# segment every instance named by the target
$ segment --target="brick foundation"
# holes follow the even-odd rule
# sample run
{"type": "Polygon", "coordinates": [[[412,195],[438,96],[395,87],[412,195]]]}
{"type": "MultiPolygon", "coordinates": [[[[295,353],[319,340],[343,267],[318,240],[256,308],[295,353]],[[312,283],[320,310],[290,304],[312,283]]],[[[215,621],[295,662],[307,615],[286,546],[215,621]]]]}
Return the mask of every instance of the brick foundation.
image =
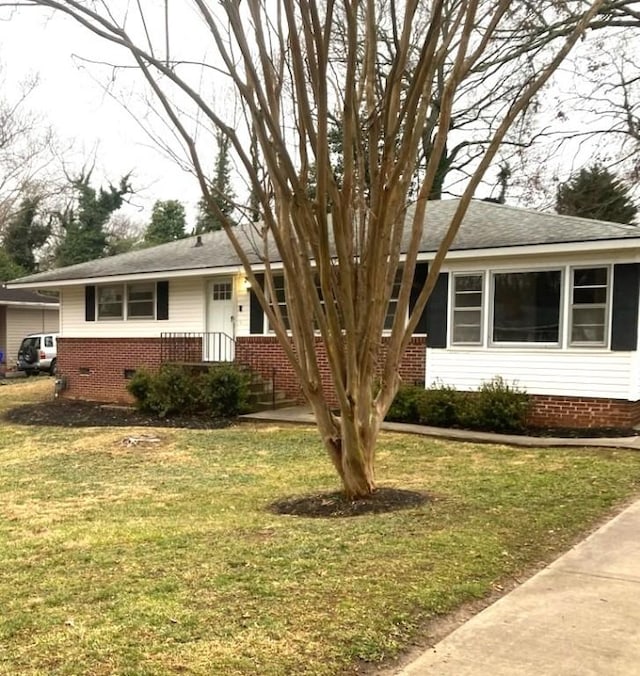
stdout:
{"type": "MultiPolygon", "coordinates": [[[[237,337],[235,356],[237,362],[245,364],[261,374],[267,380],[275,379],[275,389],[286,393],[287,397],[303,403],[304,398],[301,392],[299,383],[283,349],[276,338],[272,336],[237,337]]],[[[400,364],[400,373],[405,383],[425,385],[426,338],[416,336],[409,344],[400,364]]],[[[316,353],[324,390],[332,404],[336,403],[335,399],[331,402],[331,378],[325,349],[321,338],[316,338],[316,353]]]]}
{"type": "Polygon", "coordinates": [[[127,381],[124,370],[134,370],[142,366],[154,370],[161,365],[161,342],[159,338],[59,338],[57,342],[58,362],[58,377],[64,377],[67,385],[61,396],[91,401],[128,404],[133,402],[133,398],[126,390],[127,381]]]}
{"type": "MultiPolygon", "coordinates": [[[[128,381],[124,371],[134,371],[142,366],[155,371],[166,358],[167,343],[163,354],[160,338],[58,338],[58,375],[65,378],[67,386],[60,396],[91,401],[128,404],[134,401],[126,388],[128,381]]],[[[527,423],[539,427],[590,428],[630,428],[640,423],[640,402],[615,399],[540,395],[531,395],[533,406],[527,423]]],[[[239,337],[236,342],[236,361],[251,367],[268,380],[275,376],[275,388],[286,393],[289,398],[302,402],[303,398],[298,382],[281,346],[274,336],[239,337]]],[[[400,370],[404,382],[424,385],[426,346],[424,337],[417,337],[412,340],[403,357],[400,370]]],[[[330,380],[326,352],[319,338],[316,347],[325,391],[330,392],[330,380]]],[[[187,351],[179,361],[198,361],[202,353],[200,339],[189,342],[187,351]]],[[[179,349],[186,349],[183,341],[179,349]]]]}
{"type": "Polygon", "coordinates": [[[594,428],[630,428],[640,423],[640,401],[631,401],[616,399],[538,395],[531,395],[532,403],[532,410],[528,418],[528,423],[537,427],[594,428]]]}

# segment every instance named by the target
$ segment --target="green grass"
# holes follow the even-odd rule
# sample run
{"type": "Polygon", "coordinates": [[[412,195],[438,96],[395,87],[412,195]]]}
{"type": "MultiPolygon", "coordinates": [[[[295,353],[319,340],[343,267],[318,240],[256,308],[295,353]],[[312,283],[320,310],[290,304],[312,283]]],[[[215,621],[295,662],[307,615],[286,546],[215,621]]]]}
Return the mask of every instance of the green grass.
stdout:
{"type": "MultiPolygon", "coordinates": [[[[336,480],[313,429],[244,426],[214,431],[157,430],[160,445],[125,447],[121,442],[131,429],[89,429],[27,428],[0,423],[0,674],[265,674],[350,674],[359,660],[378,661],[403,651],[426,620],[487,594],[499,581],[551,559],[639,490],[640,456],[631,452],[573,449],[515,450],[507,447],[454,443],[385,433],[380,440],[377,465],[379,484],[426,491],[433,498],[423,507],[388,514],[338,519],[309,519],[271,514],[265,507],[275,498],[336,489],[336,480]]],[[[0,388],[0,410],[21,401],[35,401],[51,393],[51,381],[44,378],[0,388]]]]}

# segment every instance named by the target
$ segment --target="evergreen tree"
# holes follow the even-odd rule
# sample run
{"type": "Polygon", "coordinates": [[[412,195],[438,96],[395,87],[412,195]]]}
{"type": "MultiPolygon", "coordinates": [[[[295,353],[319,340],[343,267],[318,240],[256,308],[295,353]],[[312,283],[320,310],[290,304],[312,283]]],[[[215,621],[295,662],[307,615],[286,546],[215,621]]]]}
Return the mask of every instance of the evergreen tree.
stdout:
{"type": "Polygon", "coordinates": [[[151,220],[145,231],[144,238],[145,245],[152,246],[180,239],[185,236],[185,228],[186,218],[184,206],[178,200],[157,200],[153,206],[151,220]]]}
{"type": "Polygon", "coordinates": [[[0,249],[0,282],[8,281],[25,275],[28,272],[25,270],[13,260],[5,250],[0,249]]]}
{"type": "MultiPolygon", "coordinates": [[[[235,209],[234,204],[235,194],[231,185],[231,172],[229,152],[230,140],[219,130],[216,136],[218,150],[214,171],[214,177],[210,189],[212,199],[223,214],[229,217],[235,209]]],[[[209,210],[206,201],[203,197],[198,203],[199,211],[197,218],[195,231],[197,234],[219,230],[223,227],[216,214],[209,210]]]]}
{"type": "Polygon", "coordinates": [[[632,224],[634,218],[638,212],[638,207],[634,205],[631,199],[629,189],[609,171],[597,163],[591,167],[580,171],[558,187],[556,199],[556,211],[561,214],[628,224],[632,224]]]}
{"type": "Polygon", "coordinates": [[[132,192],[128,175],[122,178],[118,187],[109,184],[108,190],[101,188],[97,191],[89,185],[90,173],[72,182],[73,187],[77,194],[77,207],[68,209],[65,213],[59,215],[63,236],[56,253],[56,265],[61,266],[71,265],[99,258],[107,252],[108,237],[105,226],[111,215],[121,207],[124,196],[132,192]]]}
{"type": "Polygon", "coordinates": [[[38,220],[38,209],[41,197],[30,197],[24,199],[21,203],[18,211],[6,227],[2,241],[5,252],[25,273],[36,272],[37,266],[34,251],[43,246],[51,234],[51,223],[43,223],[38,220]]]}

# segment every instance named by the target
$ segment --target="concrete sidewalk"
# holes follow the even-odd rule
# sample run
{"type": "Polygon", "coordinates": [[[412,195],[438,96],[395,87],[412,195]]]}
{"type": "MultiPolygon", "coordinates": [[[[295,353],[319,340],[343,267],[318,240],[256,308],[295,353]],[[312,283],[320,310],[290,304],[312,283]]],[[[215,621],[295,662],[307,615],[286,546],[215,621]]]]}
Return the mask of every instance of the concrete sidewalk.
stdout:
{"type": "MultiPolygon", "coordinates": [[[[572,438],[550,437],[532,437],[520,435],[509,435],[475,431],[439,428],[412,424],[384,422],[382,426],[383,430],[476,443],[488,443],[527,447],[583,447],[624,448],[632,450],[640,450],[640,436],[604,438],[572,438]]],[[[241,416],[241,420],[260,422],[281,422],[314,425],[314,416],[310,409],[303,406],[298,406],[258,412],[241,416]]],[[[640,665],[638,671],[640,676],[640,665]]]]}
{"type": "Polygon", "coordinates": [[[400,672],[398,676],[636,676],[640,673],[640,500],[545,569],[464,624],[400,672]]]}

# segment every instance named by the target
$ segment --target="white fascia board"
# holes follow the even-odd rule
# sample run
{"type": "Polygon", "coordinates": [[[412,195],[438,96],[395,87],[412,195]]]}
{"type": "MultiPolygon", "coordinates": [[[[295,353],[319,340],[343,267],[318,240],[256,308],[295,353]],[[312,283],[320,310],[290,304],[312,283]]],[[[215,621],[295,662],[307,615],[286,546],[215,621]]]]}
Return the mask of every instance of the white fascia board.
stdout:
{"type": "MultiPolygon", "coordinates": [[[[101,277],[91,277],[61,280],[53,280],[46,282],[6,283],[7,288],[18,289],[40,288],[45,289],[53,289],[62,287],[121,283],[133,281],[144,281],[152,279],[170,279],[194,277],[210,277],[216,275],[245,275],[244,267],[234,266],[167,271],[160,270],[153,272],[105,276],[101,277]]],[[[264,264],[251,266],[257,272],[264,270],[264,264]]],[[[273,263],[270,268],[277,269],[282,268],[282,263],[273,263]]]]}
{"type": "Polygon", "coordinates": [[[28,309],[46,309],[59,310],[59,303],[43,303],[35,302],[31,303],[29,302],[7,301],[0,301],[0,305],[4,306],[21,307],[28,309]]]}
{"type": "MultiPolygon", "coordinates": [[[[630,262],[640,261],[640,239],[603,240],[580,242],[510,246],[479,249],[457,250],[449,251],[446,256],[446,260],[459,260],[483,258],[500,258],[518,256],[528,256],[556,254],[562,254],[618,252],[631,253],[629,257],[630,262]]],[[[435,252],[418,254],[418,260],[432,260],[435,256],[435,252]]]]}

